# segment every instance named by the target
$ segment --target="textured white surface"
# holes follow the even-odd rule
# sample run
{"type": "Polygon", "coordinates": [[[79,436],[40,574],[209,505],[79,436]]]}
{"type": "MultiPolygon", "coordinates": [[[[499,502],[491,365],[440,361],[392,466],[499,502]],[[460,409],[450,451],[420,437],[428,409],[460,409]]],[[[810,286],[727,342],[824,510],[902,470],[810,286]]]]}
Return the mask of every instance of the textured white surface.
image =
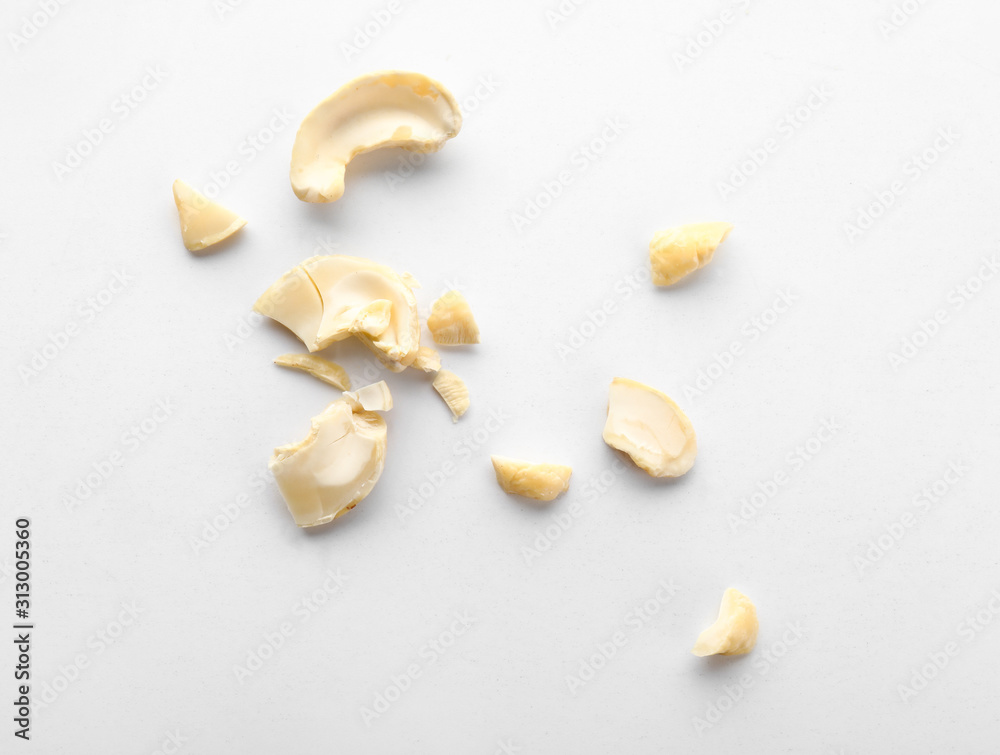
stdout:
{"type": "MultiPolygon", "coordinates": [[[[888,38],[882,29],[895,2],[580,3],[553,26],[556,2],[260,3],[177,2],[66,4],[24,45],[11,38],[44,4],[16,0],[3,12],[0,231],[3,371],[1,621],[11,619],[13,518],[33,518],[34,696],[61,689],[34,717],[31,742],[2,748],[33,753],[155,752],[178,734],[187,753],[311,753],[994,752],[1000,731],[996,661],[1000,648],[997,484],[999,275],[966,302],[956,290],[999,253],[996,3],[925,2],[888,38]],[[483,334],[482,346],[443,352],[444,364],[468,382],[474,405],[456,426],[421,372],[387,376],[393,395],[386,474],[358,510],[322,531],[298,531],[263,471],[272,447],[301,439],[333,393],[329,386],[270,363],[300,345],[278,326],[249,327],[251,303],[284,270],[325,249],[366,256],[417,276],[422,309],[449,287],[467,295],[483,334]],[[400,151],[361,156],[349,166],[345,198],[329,207],[299,203],[287,183],[293,131],[308,110],[352,76],[390,66],[425,72],[450,86],[466,112],[462,134],[411,171],[400,151]],[[609,381],[621,374],[669,393],[695,423],[700,451],[693,471],[678,481],[652,481],[600,441],[609,381]],[[705,219],[736,224],[712,264],[675,288],[657,291],[645,280],[647,245],[655,230],[705,219]],[[219,253],[198,258],[184,251],[169,187],[176,177],[210,190],[250,224],[219,253]],[[743,658],[702,660],[688,651],[731,585],[756,603],[762,627],[757,651],[743,658]],[[547,508],[504,496],[494,482],[489,454],[564,460],[575,469],[570,491],[547,508]],[[941,309],[946,319],[928,343],[894,369],[888,357],[941,309]],[[53,166],[105,118],[108,134],[60,181],[53,166]],[[731,517],[776,475],[784,481],[747,525],[732,528],[731,517]],[[82,480],[116,452],[121,463],[79,505],[68,502],[82,480]],[[844,228],[880,193],[892,206],[854,240],[844,228]],[[287,638],[248,679],[234,673],[286,623],[287,638]],[[70,324],[76,332],[33,377],[20,371],[70,324]],[[900,694],[932,656],[948,663],[915,697],[900,694]],[[952,467],[964,470],[935,502],[916,498],[952,467]],[[745,159],[767,157],[733,193],[721,188],[745,159]],[[615,653],[585,684],[568,682],[588,657],[615,653]],[[340,570],[344,586],[313,611],[310,596],[340,570]],[[860,573],[857,561],[880,536],[893,546],[860,573]],[[827,439],[807,464],[788,457],[818,434],[827,439]],[[689,66],[676,59],[699,33],[708,43],[689,66]],[[531,199],[547,207],[528,225],[516,220],[531,199]],[[145,79],[145,98],[132,110],[120,99],[145,79]],[[929,149],[936,162],[921,171],[910,158],[929,149]],[[394,702],[365,724],[378,694],[394,702]],[[123,602],[139,612],[119,633],[123,602]]],[[[334,350],[360,386],[370,360],[358,346],[334,350]]],[[[11,641],[0,642],[4,700],[13,695],[11,641]]]]}

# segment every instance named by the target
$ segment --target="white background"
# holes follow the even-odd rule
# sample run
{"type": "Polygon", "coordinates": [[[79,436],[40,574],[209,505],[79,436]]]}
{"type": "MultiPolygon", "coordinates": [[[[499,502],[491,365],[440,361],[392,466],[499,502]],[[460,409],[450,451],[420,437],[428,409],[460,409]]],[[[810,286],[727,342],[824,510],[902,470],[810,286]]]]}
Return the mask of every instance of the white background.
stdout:
{"type": "MultiPolygon", "coordinates": [[[[997,511],[997,291],[982,262],[999,254],[996,3],[929,1],[895,14],[893,1],[580,4],[477,3],[416,0],[399,5],[247,1],[228,10],[209,1],[69,3],[20,42],[41,3],[15,0],[3,11],[0,230],[3,370],[1,620],[12,624],[14,517],[32,517],[33,695],[37,702],[29,745],[13,739],[12,705],[4,705],[4,753],[172,753],[171,736],[189,753],[310,753],[995,752],[1000,735],[997,511]],[[375,491],[351,514],[316,532],[296,529],[274,485],[260,483],[272,447],[299,440],[335,392],[270,360],[302,346],[282,327],[248,319],[253,300],[283,271],[324,248],[371,258],[416,275],[423,310],[448,286],[466,293],[484,334],[482,346],[445,352],[444,363],[468,382],[473,408],[456,426],[423,374],[392,375],[387,467],[375,491]],[[367,154],[349,167],[344,199],[330,206],[299,203],[288,186],[287,165],[296,126],[311,107],[353,76],[384,67],[422,71],[444,82],[465,106],[463,132],[400,182],[401,151],[367,154]],[[653,481],[601,442],[608,383],[620,374],[669,392],[692,418],[701,449],[694,470],[678,481],[653,481]],[[671,290],[641,280],[654,231],[697,220],[731,220],[736,226],[710,266],[671,290]],[[184,251],[169,187],[176,177],[207,188],[250,223],[213,256],[184,251]],[[699,660],[688,651],[731,585],[756,602],[762,627],[756,651],[742,658],[699,660]],[[572,464],[571,491],[546,508],[504,495],[494,482],[489,453],[572,464]],[[740,505],[782,471],[788,481],[744,520],[740,505]],[[827,421],[839,427],[804,464],[789,461],[827,421]],[[592,676],[583,668],[619,630],[626,642],[592,676]],[[905,356],[891,360],[941,309],[945,321],[905,356]],[[106,117],[113,126],[94,149],[77,146],[106,117]],[[915,500],[954,465],[963,470],[929,499],[915,500]],[[117,451],[122,457],[106,480],[86,477],[117,451]],[[546,207],[527,225],[515,222],[532,200],[546,207]],[[413,664],[420,672],[400,695],[391,689],[413,664]],[[67,173],[57,169],[71,150],[89,153],[67,173]],[[598,328],[587,324],[608,299],[614,311],[598,328]],[[292,630],[273,654],[267,644],[286,621],[292,630]],[[394,701],[374,719],[364,713],[387,693],[394,701]],[[779,316],[770,307],[782,292],[796,301],[779,316]],[[459,613],[473,622],[460,637],[449,634],[459,613]],[[328,596],[322,586],[339,570],[345,585],[328,596]],[[105,289],[117,271],[130,282],[116,293],[105,289]]],[[[357,343],[333,350],[360,385],[372,360],[357,343]]],[[[0,641],[4,702],[14,694],[12,642],[0,641]]]]}

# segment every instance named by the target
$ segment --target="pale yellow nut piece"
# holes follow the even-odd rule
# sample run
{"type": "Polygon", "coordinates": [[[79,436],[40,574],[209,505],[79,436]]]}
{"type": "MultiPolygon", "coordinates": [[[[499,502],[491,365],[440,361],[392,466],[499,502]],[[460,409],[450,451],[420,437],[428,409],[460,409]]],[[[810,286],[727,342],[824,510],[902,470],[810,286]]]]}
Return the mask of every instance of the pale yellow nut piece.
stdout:
{"type": "Polygon", "coordinates": [[[462,117],[457,103],[451,93],[440,83],[422,74],[402,71],[381,71],[359,77],[347,83],[313,109],[301,123],[293,145],[290,174],[293,191],[299,199],[309,202],[334,202],[343,195],[346,165],[357,155],[384,147],[401,147],[414,152],[430,153],[440,150],[447,141],[460,132],[462,117]]]}
{"type": "Polygon", "coordinates": [[[357,391],[346,391],[343,395],[344,399],[354,402],[361,411],[387,411],[393,407],[393,400],[387,384],[383,380],[379,382],[365,386],[357,391]]]}
{"type": "Polygon", "coordinates": [[[610,446],[628,454],[636,465],[654,477],[677,477],[686,473],[693,465],[697,452],[696,436],[691,422],[675,402],[663,393],[636,381],[615,377],[610,387],[607,417],[603,432],[603,439],[610,446]]]}
{"type": "Polygon", "coordinates": [[[420,369],[426,372],[438,372],[441,368],[441,362],[440,355],[437,351],[430,347],[422,346],[418,351],[417,355],[412,364],[413,367],[420,369]]]}
{"type": "Polygon", "coordinates": [[[421,288],[421,285],[417,279],[411,274],[407,272],[401,272],[400,276],[406,285],[412,289],[421,288]]]}
{"type": "Polygon", "coordinates": [[[679,226],[656,233],[649,245],[653,284],[660,286],[669,286],[710,262],[716,249],[732,230],[733,225],[726,222],[712,222],[679,226]]]}
{"type": "Polygon", "coordinates": [[[273,362],[277,365],[305,372],[328,384],[333,386],[342,391],[349,391],[351,387],[350,379],[344,368],[335,363],[315,355],[307,354],[288,354],[277,357],[273,362]]]}
{"type": "Polygon", "coordinates": [[[431,313],[426,323],[435,343],[445,345],[480,344],[480,333],[467,301],[459,292],[452,290],[433,302],[431,313]]]}
{"type": "Polygon", "coordinates": [[[254,305],[255,310],[276,320],[294,332],[312,353],[353,335],[364,343],[393,371],[400,371],[413,362],[419,349],[420,328],[416,300],[409,286],[391,268],[365,259],[343,255],[314,256],[286,273],[265,292],[254,305]]]}
{"type": "Polygon", "coordinates": [[[505,492],[541,501],[551,501],[568,489],[572,470],[570,466],[546,463],[534,463],[493,455],[491,459],[498,484],[505,492]]]}
{"type": "Polygon", "coordinates": [[[271,318],[290,329],[312,352],[323,315],[323,302],[318,290],[310,277],[300,265],[285,273],[260,296],[253,306],[254,311],[271,318]]]}
{"type": "Polygon", "coordinates": [[[436,375],[432,385],[448,406],[452,413],[454,423],[466,412],[470,405],[469,393],[466,385],[458,376],[447,370],[442,369],[436,375]]]}
{"type": "Polygon", "coordinates": [[[752,602],[744,595],[734,588],[730,588],[725,591],[716,622],[700,634],[692,651],[696,656],[723,655],[741,655],[749,653],[756,644],[759,626],[756,609],[752,602]]]}
{"type": "Polygon", "coordinates": [[[301,442],[276,448],[269,462],[269,468],[297,525],[306,527],[324,524],[346,513],[369,494],[379,479],[384,466],[387,433],[385,421],[376,413],[364,410],[358,401],[350,395],[332,402],[319,416],[312,418],[310,434],[301,442]]]}
{"type": "Polygon", "coordinates": [[[229,237],[245,226],[247,221],[231,211],[207,198],[185,182],[178,179],[173,184],[173,194],[180,221],[183,242],[188,251],[198,251],[215,244],[229,237]]]}

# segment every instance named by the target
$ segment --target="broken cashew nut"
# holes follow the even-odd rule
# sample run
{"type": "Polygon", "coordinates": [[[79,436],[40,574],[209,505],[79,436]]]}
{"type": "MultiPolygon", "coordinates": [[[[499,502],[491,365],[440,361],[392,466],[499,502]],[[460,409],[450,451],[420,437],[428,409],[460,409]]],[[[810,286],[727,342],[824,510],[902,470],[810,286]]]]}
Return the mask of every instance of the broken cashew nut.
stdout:
{"type": "Polygon", "coordinates": [[[351,387],[350,379],[345,369],[333,362],[311,354],[288,354],[277,357],[273,362],[277,365],[305,372],[322,381],[337,388],[342,391],[349,391],[351,387]]]}
{"type": "Polygon", "coordinates": [[[451,93],[440,83],[422,74],[400,71],[382,71],[365,75],[348,82],[314,108],[301,123],[293,145],[290,174],[293,191],[300,200],[316,203],[337,201],[343,194],[346,165],[357,155],[384,147],[401,147],[414,152],[428,153],[440,150],[446,141],[457,135],[462,125],[462,117],[457,103],[451,93]]]}
{"type": "Polygon", "coordinates": [[[545,463],[534,463],[493,455],[491,459],[499,486],[507,493],[547,502],[553,500],[568,489],[572,470],[569,466],[545,463]]]}
{"type": "Polygon", "coordinates": [[[669,286],[710,262],[716,249],[732,230],[733,225],[726,222],[709,222],[711,223],[690,224],[672,228],[655,234],[649,245],[649,249],[653,283],[658,286],[669,286]]]}
{"type": "Polygon", "coordinates": [[[346,393],[311,420],[311,432],[302,442],[276,448],[268,465],[289,510],[298,526],[309,527],[326,523],[346,513],[370,493],[381,475],[384,465],[387,433],[385,421],[375,412],[391,408],[391,398],[384,382],[361,388],[357,393],[346,393]]]}
{"type": "Polygon", "coordinates": [[[390,370],[400,372],[412,363],[418,355],[420,330],[416,300],[411,289],[392,269],[365,259],[341,255],[312,257],[281,276],[255,303],[254,310],[286,325],[313,353],[353,335],[371,349],[390,370]]]}
{"type": "Polygon", "coordinates": [[[247,221],[231,211],[207,198],[185,182],[178,179],[173,183],[173,195],[179,216],[183,243],[189,251],[198,251],[222,241],[235,233],[245,226],[247,221]]]}
{"type": "Polygon", "coordinates": [[[480,332],[467,301],[460,292],[452,290],[435,301],[432,305],[431,313],[427,320],[427,326],[435,343],[445,345],[480,344],[480,332]]]}
{"type": "Polygon", "coordinates": [[[686,473],[693,466],[697,452],[697,442],[692,423],[674,401],[664,394],[639,382],[623,378],[614,378],[610,388],[607,416],[602,438],[610,446],[628,454],[636,465],[654,477],[678,477],[686,473]]]}
{"type": "Polygon", "coordinates": [[[700,634],[692,651],[696,655],[702,657],[712,655],[741,655],[749,653],[754,647],[757,640],[759,625],[755,606],[747,597],[734,588],[730,588],[725,591],[716,622],[700,634]]]}
{"type": "Polygon", "coordinates": [[[469,393],[466,384],[455,374],[447,370],[441,369],[433,381],[432,386],[443,399],[453,415],[453,422],[457,422],[460,417],[467,411],[470,405],[469,393]]]}

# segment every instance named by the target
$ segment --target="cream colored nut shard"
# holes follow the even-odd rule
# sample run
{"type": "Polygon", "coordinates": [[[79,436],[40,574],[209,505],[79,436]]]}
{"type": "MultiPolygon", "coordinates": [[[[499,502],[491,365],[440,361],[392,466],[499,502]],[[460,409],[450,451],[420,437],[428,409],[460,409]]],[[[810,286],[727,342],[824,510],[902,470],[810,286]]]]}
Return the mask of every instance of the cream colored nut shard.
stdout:
{"type": "Polygon", "coordinates": [[[401,147],[414,152],[430,153],[440,150],[446,141],[458,134],[463,119],[454,97],[443,85],[421,74],[401,71],[381,71],[356,78],[344,85],[310,112],[300,126],[293,146],[290,175],[292,187],[298,199],[309,202],[334,202],[343,195],[345,168],[354,156],[384,147],[401,147]]]}
{"type": "Polygon", "coordinates": [[[337,364],[317,356],[309,354],[285,354],[273,360],[276,365],[299,370],[307,373],[343,391],[349,391],[351,387],[350,379],[344,368],[337,364]]]}
{"type": "Polygon", "coordinates": [[[470,405],[469,393],[466,384],[452,372],[442,369],[437,374],[433,382],[432,386],[439,394],[452,412],[454,423],[466,412],[470,405]]]}
{"type": "Polygon", "coordinates": [[[441,362],[439,353],[430,347],[422,346],[418,351],[417,355],[412,364],[413,367],[420,369],[426,372],[438,372],[441,368],[441,362]]]}
{"type": "Polygon", "coordinates": [[[355,335],[392,369],[399,371],[412,363],[418,353],[420,329],[415,296],[401,277],[388,267],[365,259],[341,255],[312,257],[286,273],[265,292],[254,305],[255,310],[276,320],[294,332],[312,353],[336,342],[355,335]]]}
{"type": "Polygon", "coordinates": [[[650,243],[650,260],[654,285],[669,286],[710,262],[716,249],[732,230],[732,224],[724,222],[709,222],[711,223],[689,224],[656,233],[650,243]]]}
{"type": "Polygon", "coordinates": [[[433,302],[431,313],[426,323],[435,343],[446,345],[476,344],[480,342],[479,330],[467,301],[459,292],[452,290],[433,302]]]}
{"type": "Polygon", "coordinates": [[[381,381],[365,386],[354,392],[347,391],[343,394],[345,399],[355,402],[362,411],[386,411],[392,409],[393,403],[391,394],[385,381],[381,381]]]}
{"type": "Polygon", "coordinates": [[[723,655],[742,655],[750,652],[756,644],[759,626],[755,606],[747,597],[735,589],[730,588],[725,591],[716,622],[700,634],[692,651],[696,656],[723,655]]]}
{"type": "Polygon", "coordinates": [[[534,463],[493,455],[491,459],[499,486],[506,492],[542,501],[551,501],[568,489],[572,470],[569,466],[545,463],[534,463]]]}
{"type": "Polygon", "coordinates": [[[269,463],[269,468],[297,525],[306,527],[324,524],[347,512],[370,493],[381,475],[384,465],[387,435],[385,422],[378,414],[363,409],[357,400],[346,394],[342,398],[330,403],[322,413],[312,419],[310,434],[302,442],[276,448],[269,463]]]}
{"type": "Polygon", "coordinates": [[[316,336],[323,318],[323,301],[313,281],[302,267],[298,266],[285,273],[261,295],[252,308],[257,312],[269,317],[280,323],[290,330],[312,351],[316,351],[315,344],[316,336]]]}
{"type": "Polygon", "coordinates": [[[680,408],[666,395],[644,384],[624,378],[615,378],[611,383],[607,417],[602,439],[609,445],[628,454],[635,464],[654,477],[677,477],[686,473],[693,465],[697,452],[696,436],[690,421],[680,408]]]}
{"type": "Polygon", "coordinates": [[[247,221],[231,211],[207,198],[181,179],[173,182],[173,194],[180,220],[183,243],[189,251],[198,251],[224,240],[244,227],[247,221]]]}

